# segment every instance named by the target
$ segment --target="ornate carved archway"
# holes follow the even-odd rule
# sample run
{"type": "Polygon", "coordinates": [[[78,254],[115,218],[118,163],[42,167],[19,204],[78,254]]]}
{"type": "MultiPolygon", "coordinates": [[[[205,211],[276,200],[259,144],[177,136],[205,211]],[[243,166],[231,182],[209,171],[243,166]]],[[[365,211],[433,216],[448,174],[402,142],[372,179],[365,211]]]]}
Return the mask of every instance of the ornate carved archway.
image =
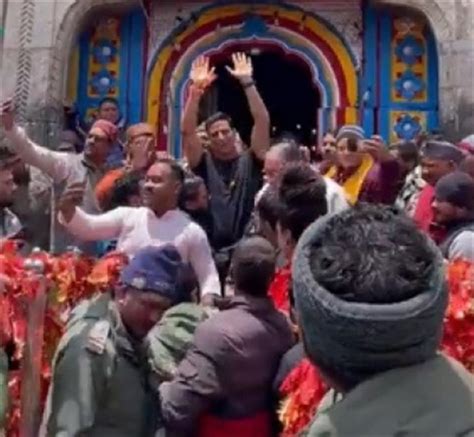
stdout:
{"type": "Polygon", "coordinates": [[[176,154],[180,154],[179,123],[186,93],[188,76],[193,60],[201,54],[210,55],[223,49],[234,41],[255,46],[271,45],[280,47],[287,52],[295,54],[306,62],[311,70],[322,97],[322,105],[319,124],[322,129],[332,125],[357,121],[358,81],[356,61],[349,47],[333,27],[320,18],[294,6],[265,4],[253,4],[250,13],[248,5],[214,6],[205,7],[192,19],[186,22],[169,36],[157,50],[153,57],[148,75],[147,106],[147,118],[149,122],[160,127],[160,144],[176,154]]]}

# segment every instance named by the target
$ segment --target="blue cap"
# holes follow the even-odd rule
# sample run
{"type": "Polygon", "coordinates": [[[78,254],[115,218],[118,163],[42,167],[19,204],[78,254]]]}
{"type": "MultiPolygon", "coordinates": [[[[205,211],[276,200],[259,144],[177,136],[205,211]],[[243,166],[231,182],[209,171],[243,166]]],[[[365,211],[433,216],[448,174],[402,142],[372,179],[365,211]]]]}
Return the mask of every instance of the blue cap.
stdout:
{"type": "Polygon", "coordinates": [[[126,267],[122,270],[121,277],[121,281],[123,284],[138,290],[155,293],[172,300],[174,302],[181,300],[178,284],[178,278],[183,265],[181,257],[176,248],[172,245],[168,244],[160,247],[150,246],[146,247],[140,250],[126,267]]]}

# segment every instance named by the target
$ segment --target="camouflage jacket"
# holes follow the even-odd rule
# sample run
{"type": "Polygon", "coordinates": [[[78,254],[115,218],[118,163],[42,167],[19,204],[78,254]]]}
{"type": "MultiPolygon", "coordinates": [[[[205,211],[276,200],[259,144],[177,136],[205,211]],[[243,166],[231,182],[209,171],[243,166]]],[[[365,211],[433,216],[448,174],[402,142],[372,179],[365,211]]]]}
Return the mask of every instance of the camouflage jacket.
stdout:
{"type": "Polygon", "coordinates": [[[153,388],[157,389],[160,383],[164,381],[170,380],[175,376],[177,367],[185,355],[192,342],[196,328],[200,323],[208,318],[208,314],[204,308],[196,304],[190,303],[182,303],[168,310],[164,315],[161,320],[148,335],[148,354],[149,364],[153,373],[152,378],[152,384],[153,388]]]}

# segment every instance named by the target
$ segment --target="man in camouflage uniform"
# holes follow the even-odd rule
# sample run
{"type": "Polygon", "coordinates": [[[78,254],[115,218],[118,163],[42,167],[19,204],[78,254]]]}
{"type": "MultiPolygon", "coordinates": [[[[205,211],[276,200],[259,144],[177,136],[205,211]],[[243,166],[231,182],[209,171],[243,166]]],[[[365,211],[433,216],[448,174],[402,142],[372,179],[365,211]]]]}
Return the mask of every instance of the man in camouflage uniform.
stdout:
{"type": "Polygon", "coordinates": [[[159,408],[155,395],[149,384],[149,367],[143,339],[160,319],[165,311],[182,300],[177,282],[182,260],[173,246],[167,245],[159,248],[153,247],[142,249],[122,272],[121,279],[122,285],[116,289],[114,299],[106,294],[81,305],[74,311],[58,348],[54,362],[52,386],[49,393],[43,433],[48,436],[98,436],[102,437],[149,436],[154,434],[159,408]]]}

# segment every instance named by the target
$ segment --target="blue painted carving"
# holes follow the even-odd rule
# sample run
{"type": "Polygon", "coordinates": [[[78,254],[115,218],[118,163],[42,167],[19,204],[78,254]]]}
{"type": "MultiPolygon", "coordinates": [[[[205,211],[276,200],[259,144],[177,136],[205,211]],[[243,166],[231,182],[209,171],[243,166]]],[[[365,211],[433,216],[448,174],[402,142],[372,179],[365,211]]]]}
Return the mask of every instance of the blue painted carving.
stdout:
{"type": "Polygon", "coordinates": [[[423,91],[425,89],[425,85],[423,81],[415,74],[410,70],[406,70],[394,84],[395,88],[400,95],[405,99],[410,101],[414,99],[418,93],[423,91]]]}
{"type": "Polygon", "coordinates": [[[412,65],[416,64],[419,58],[424,55],[425,51],[424,47],[415,37],[411,35],[407,35],[401,40],[400,40],[395,49],[395,52],[398,58],[402,60],[402,62],[408,65],[412,65]]]}
{"type": "Polygon", "coordinates": [[[107,64],[112,62],[117,53],[117,48],[115,44],[111,41],[106,39],[101,39],[94,45],[93,50],[94,59],[99,63],[103,65],[107,64]]]}
{"type": "Polygon", "coordinates": [[[404,115],[400,117],[394,127],[394,130],[399,138],[405,140],[412,140],[416,138],[420,134],[422,130],[422,126],[421,126],[417,117],[413,117],[408,114],[404,114],[404,115]]]}
{"type": "Polygon", "coordinates": [[[254,35],[262,35],[268,32],[268,27],[264,20],[260,17],[255,15],[248,15],[243,25],[242,31],[249,34],[254,35]]]}
{"type": "Polygon", "coordinates": [[[91,80],[91,84],[95,89],[99,95],[103,96],[108,94],[112,88],[116,87],[116,79],[109,71],[105,69],[101,69],[98,73],[93,76],[91,80]]]}

